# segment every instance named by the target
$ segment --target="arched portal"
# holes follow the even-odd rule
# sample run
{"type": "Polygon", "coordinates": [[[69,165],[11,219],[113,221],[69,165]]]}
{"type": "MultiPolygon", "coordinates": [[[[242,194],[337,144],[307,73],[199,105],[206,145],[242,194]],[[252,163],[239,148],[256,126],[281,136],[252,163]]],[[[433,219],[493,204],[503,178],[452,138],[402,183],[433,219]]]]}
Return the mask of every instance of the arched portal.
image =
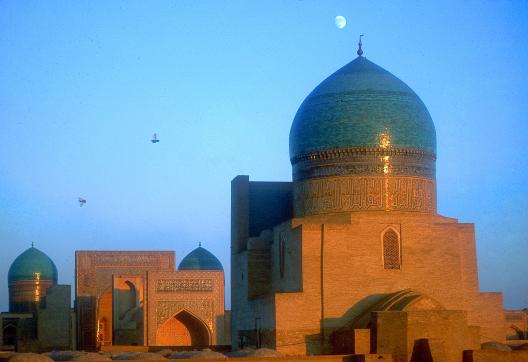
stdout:
{"type": "Polygon", "coordinates": [[[156,335],[156,344],[162,346],[208,346],[210,343],[210,335],[209,330],[205,323],[190,313],[184,310],[171,317],[158,328],[156,335]]]}
{"type": "Polygon", "coordinates": [[[112,289],[108,288],[100,297],[98,301],[97,317],[98,319],[97,340],[100,345],[112,345],[112,289]]]}
{"type": "Polygon", "coordinates": [[[17,334],[17,330],[15,326],[11,324],[8,324],[3,330],[3,345],[7,345],[12,346],[16,345],[17,334]]]}

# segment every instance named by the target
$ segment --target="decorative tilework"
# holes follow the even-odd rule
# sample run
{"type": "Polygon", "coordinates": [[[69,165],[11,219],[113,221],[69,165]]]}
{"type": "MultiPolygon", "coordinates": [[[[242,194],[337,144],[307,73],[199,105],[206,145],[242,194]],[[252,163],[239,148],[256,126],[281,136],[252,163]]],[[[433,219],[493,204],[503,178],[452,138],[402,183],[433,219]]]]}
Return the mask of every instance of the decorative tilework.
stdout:
{"type": "Polygon", "coordinates": [[[205,323],[209,328],[210,334],[213,329],[214,320],[213,311],[213,300],[204,299],[202,300],[170,301],[162,301],[158,302],[156,307],[157,311],[157,325],[158,327],[164,323],[167,319],[184,310],[190,311],[205,322],[205,323]]]}
{"type": "Polygon", "coordinates": [[[436,186],[434,180],[420,177],[380,176],[358,177],[333,177],[307,180],[294,183],[294,211],[296,218],[308,215],[350,211],[389,211],[394,210],[432,213],[436,211],[436,186]]]}
{"type": "Polygon", "coordinates": [[[32,246],[26,250],[15,259],[11,265],[8,272],[8,283],[11,284],[18,281],[29,281],[36,280],[37,272],[38,273],[40,280],[47,280],[52,281],[55,285],[57,282],[57,269],[53,261],[44,253],[38,249],[32,246]]]}
{"type": "Polygon", "coordinates": [[[159,279],[156,283],[156,292],[180,292],[184,291],[191,292],[209,292],[213,290],[213,279],[159,279]]]}
{"type": "Polygon", "coordinates": [[[371,147],[369,148],[350,148],[317,152],[301,155],[294,160],[293,167],[293,180],[298,181],[306,179],[324,177],[356,175],[381,175],[389,173],[392,175],[411,176],[417,176],[435,179],[435,156],[420,150],[412,149],[397,149],[393,148],[383,149],[379,147],[371,147]]]}
{"type": "Polygon", "coordinates": [[[392,146],[399,148],[416,148],[432,154],[436,154],[436,135],[434,125],[430,115],[420,98],[402,81],[384,69],[362,57],[358,57],[337,71],[325,80],[311,92],[299,108],[292,125],[290,133],[290,157],[292,161],[301,154],[338,148],[378,146],[380,133],[390,134],[392,146]]]}

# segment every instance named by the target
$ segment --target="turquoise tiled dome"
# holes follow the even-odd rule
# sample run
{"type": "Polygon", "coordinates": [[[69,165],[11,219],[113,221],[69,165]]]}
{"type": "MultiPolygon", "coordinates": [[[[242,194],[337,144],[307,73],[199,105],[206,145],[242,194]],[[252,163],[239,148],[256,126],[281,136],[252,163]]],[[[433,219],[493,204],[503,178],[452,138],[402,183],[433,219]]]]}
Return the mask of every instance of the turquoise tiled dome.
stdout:
{"type": "Polygon", "coordinates": [[[178,270],[223,270],[223,267],[219,260],[210,252],[203,247],[199,246],[199,247],[190,252],[179,264],[178,270]]]}
{"type": "Polygon", "coordinates": [[[36,279],[36,273],[40,273],[40,280],[50,280],[57,284],[57,275],[58,277],[57,269],[54,263],[46,254],[34,247],[31,247],[18,256],[11,265],[8,272],[8,284],[19,281],[31,281],[36,279]]]}
{"type": "Polygon", "coordinates": [[[380,147],[380,134],[389,134],[392,148],[412,148],[436,155],[436,133],[430,114],[422,101],[406,84],[384,69],[363,57],[359,56],[327,78],[312,91],[304,101],[297,112],[290,131],[290,159],[318,151],[358,147],[380,147]]]}

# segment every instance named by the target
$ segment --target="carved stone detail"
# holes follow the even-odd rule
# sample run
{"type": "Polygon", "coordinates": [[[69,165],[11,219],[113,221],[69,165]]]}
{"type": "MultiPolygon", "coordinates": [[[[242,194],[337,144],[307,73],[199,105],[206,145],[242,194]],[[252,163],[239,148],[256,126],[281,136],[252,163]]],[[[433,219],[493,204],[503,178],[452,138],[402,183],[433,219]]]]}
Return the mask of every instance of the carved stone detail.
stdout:
{"type": "Polygon", "coordinates": [[[190,292],[208,292],[213,290],[213,279],[160,279],[156,281],[156,291],[161,292],[179,292],[183,291],[190,292]]]}
{"type": "Polygon", "coordinates": [[[403,211],[411,211],[431,213],[436,211],[436,185],[433,179],[418,177],[402,177],[386,175],[386,176],[354,177],[337,177],[306,180],[294,183],[294,208],[295,216],[301,216],[326,213],[349,211],[388,211],[392,210],[403,211]]]}
{"type": "Polygon", "coordinates": [[[161,265],[161,260],[160,255],[133,255],[119,254],[95,254],[91,255],[92,260],[91,261],[93,266],[109,266],[113,267],[120,266],[143,266],[148,267],[154,265],[161,265]]]}

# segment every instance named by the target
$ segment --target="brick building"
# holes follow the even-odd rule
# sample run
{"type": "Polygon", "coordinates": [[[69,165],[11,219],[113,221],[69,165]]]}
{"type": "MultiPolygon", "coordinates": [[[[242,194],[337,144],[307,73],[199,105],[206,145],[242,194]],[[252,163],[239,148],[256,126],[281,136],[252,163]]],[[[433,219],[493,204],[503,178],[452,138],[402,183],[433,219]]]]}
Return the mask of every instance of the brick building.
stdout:
{"type": "Polygon", "coordinates": [[[406,84],[387,71],[363,57],[360,45],[358,57],[327,78],[308,95],[298,110],[292,125],[289,137],[293,182],[253,182],[246,176],[237,176],[232,182],[231,280],[232,284],[232,346],[252,345],[270,347],[287,354],[371,353],[391,353],[397,361],[407,361],[425,347],[441,361],[459,361],[463,350],[478,348],[483,341],[505,341],[502,293],[482,293],[478,286],[474,225],[438,214],[436,204],[436,136],[434,124],[424,103],[406,84]]]}
{"type": "Polygon", "coordinates": [[[160,251],[76,251],[76,305],[79,349],[96,349],[106,345],[171,346],[205,346],[223,344],[229,344],[229,326],[224,308],[224,273],[222,265],[214,255],[200,246],[194,250],[182,260],[177,271],[175,267],[175,253],[160,251]]]}

